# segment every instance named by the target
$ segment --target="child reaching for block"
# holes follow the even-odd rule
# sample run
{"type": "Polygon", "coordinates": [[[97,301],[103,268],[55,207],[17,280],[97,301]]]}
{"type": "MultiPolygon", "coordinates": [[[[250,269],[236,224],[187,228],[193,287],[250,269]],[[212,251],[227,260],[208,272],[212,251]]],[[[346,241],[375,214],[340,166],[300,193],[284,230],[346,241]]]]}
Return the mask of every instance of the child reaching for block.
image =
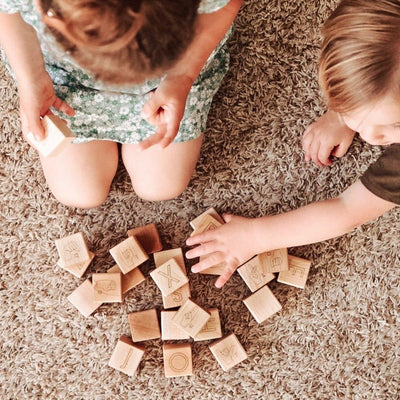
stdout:
{"type": "Polygon", "coordinates": [[[306,160],[312,160],[319,165],[331,165],[330,156],[340,157],[345,154],[356,132],[369,144],[387,146],[380,158],[368,168],[362,177],[336,198],[319,201],[283,214],[253,219],[230,215],[224,215],[226,224],[188,239],[187,245],[201,245],[187,252],[187,258],[202,256],[202,261],[192,267],[193,272],[199,272],[223,261],[228,264],[216,283],[216,287],[222,287],[238,266],[256,254],[276,249],[308,244],[339,236],[366,222],[374,219],[400,204],[400,0],[344,0],[326,22],[323,31],[324,38],[319,66],[320,83],[328,103],[329,111],[305,131],[303,142],[306,160]]]}
{"type": "Polygon", "coordinates": [[[34,0],[0,0],[0,41],[18,85],[22,131],[24,136],[31,132],[37,140],[44,139],[44,131],[39,118],[52,113],[52,109],[69,116],[70,127],[77,139],[57,156],[40,159],[48,185],[57,199],[66,205],[88,208],[100,205],[107,196],[118,165],[118,143],[121,143],[121,154],[136,193],[144,199],[161,200],[173,198],[180,194],[188,184],[197,162],[208,113],[212,100],[228,68],[229,58],[226,42],[231,32],[230,28],[243,0],[34,0]]]}

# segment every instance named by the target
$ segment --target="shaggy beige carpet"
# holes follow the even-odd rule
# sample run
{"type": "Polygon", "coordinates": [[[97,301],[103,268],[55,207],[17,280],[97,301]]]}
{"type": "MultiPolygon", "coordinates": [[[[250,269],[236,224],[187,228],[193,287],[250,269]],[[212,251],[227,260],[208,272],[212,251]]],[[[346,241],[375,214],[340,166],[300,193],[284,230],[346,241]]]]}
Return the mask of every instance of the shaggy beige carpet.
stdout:
{"type": "Polygon", "coordinates": [[[346,156],[331,167],[321,169],[303,161],[300,139],[306,126],[325,110],[317,86],[316,70],[321,24],[338,2],[331,0],[249,0],[244,3],[237,20],[235,34],[230,43],[232,57],[230,70],[213,104],[201,157],[189,188],[176,200],[159,203],[141,201],[133,193],[126,173],[121,166],[105,206],[89,211],[67,208],[57,203],[46,186],[36,154],[20,137],[17,90],[4,67],[0,67],[0,158],[0,242],[1,246],[0,323],[0,399],[7,399],[392,399],[400,399],[399,230],[399,209],[340,238],[312,245],[289,249],[290,253],[311,259],[313,263],[307,285],[303,290],[272,282],[269,286],[282,304],[282,311],[259,326],[241,301],[251,293],[237,273],[221,291],[214,288],[214,277],[190,275],[193,298],[206,307],[219,307],[224,334],[235,332],[248,353],[248,359],[226,373],[221,369],[204,342],[195,342],[193,348],[194,376],[168,379],[163,372],[161,340],[146,342],[147,350],[135,377],[129,377],[108,367],[108,361],[119,335],[129,333],[127,313],[154,307],[163,308],[160,292],[148,275],[153,266],[149,261],[142,269],[148,280],[126,296],[122,304],[104,305],[89,318],[83,318],[66,299],[80,281],[56,266],[57,257],[54,239],[83,230],[96,257],[85,276],[106,270],[114,264],[108,250],[124,238],[128,229],[151,222],[158,224],[165,248],[182,246],[190,232],[189,221],[209,207],[249,216],[258,216],[291,210],[315,200],[337,195],[356,179],[382,151],[356,139],[346,156]]]}

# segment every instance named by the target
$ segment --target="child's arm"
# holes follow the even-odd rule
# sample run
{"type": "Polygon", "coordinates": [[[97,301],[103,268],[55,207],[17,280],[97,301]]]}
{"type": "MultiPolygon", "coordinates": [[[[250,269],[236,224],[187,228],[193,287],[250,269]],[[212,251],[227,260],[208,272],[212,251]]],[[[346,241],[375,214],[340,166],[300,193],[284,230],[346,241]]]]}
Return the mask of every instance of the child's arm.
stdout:
{"type": "Polygon", "coordinates": [[[342,235],[350,231],[354,228],[366,222],[374,219],[395,207],[395,204],[382,199],[365,188],[361,181],[357,181],[337,198],[312,203],[308,205],[286,213],[254,219],[232,216],[226,216],[227,223],[218,228],[187,239],[187,245],[203,244],[187,252],[186,257],[191,258],[207,255],[211,255],[191,268],[193,272],[197,272],[223,261],[227,261],[227,267],[216,283],[216,287],[222,287],[236,269],[240,265],[256,254],[276,249],[303,245],[318,242],[342,235]]]}
{"type": "Polygon", "coordinates": [[[243,0],[231,0],[225,7],[211,14],[201,14],[197,17],[196,24],[196,33],[193,40],[184,54],[177,63],[167,74],[163,81],[143,108],[142,115],[153,125],[157,125],[157,130],[155,134],[145,141],[141,143],[141,147],[144,149],[158,143],[165,147],[169,145],[177,134],[184,111],[187,96],[193,84],[212,52],[220,42],[232,24],[239,10],[243,0]]]}
{"type": "Polygon", "coordinates": [[[337,112],[329,111],[321,117],[307,128],[303,136],[303,149],[305,153],[305,157],[306,161],[312,161],[319,166],[328,165],[328,166],[332,165],[331,156],[342,157],[347,151],[353,140],[355,132],[346,126],[337,112]]]}
{"type": "Polygon", "coordinates": [[[0,13],[0,45],[4,50],[8,60],[17,80],[20,99],[21,122],[22,130],[25,136],[30,130],[39,139],[43,137],[44,131],[39,117],[50,113],[49,108],[54,107],[70,115],[74,113],[73,109],[61,100],[55,96],[52,82],[45,69],[43,57],[38,40],[37,36],[33,28],[23,20],[20,14],[8,14],[0,13]]]}

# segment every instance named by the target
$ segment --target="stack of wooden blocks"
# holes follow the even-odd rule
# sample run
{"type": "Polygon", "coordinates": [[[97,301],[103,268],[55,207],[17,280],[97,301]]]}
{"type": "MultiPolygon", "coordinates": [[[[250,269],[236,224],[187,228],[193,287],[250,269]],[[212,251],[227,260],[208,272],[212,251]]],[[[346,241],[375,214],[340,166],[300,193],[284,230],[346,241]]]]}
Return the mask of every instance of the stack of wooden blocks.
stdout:
{"type": "MultiPolygon", "coordinates": [[[[109,251],[117,264],[105,273],[95,273],[68,296],[68,300],[86,317],[93,313],[103,303],[122,302],[124,294],[146,279],[138,267],[149,259],[149,254],[153,254],[155,269],[149,273],[161,292],[164,309],[160,312],[161,326],[160,330],[158,311],[154,308],[133,313],[128,315],[131,337],[123,335],[119,339],[109,362],[110,366],[131,376],[134,375],[145,352],[143,342],[160,338],[163,342],[164,371],[166,377],[193,375],[192,348],[192,341],[216,340],[208,346],[212,353],[225,372],[247,358],[247,354],[235,334],[231,333],[223,337],[218,308],[205,309],[192,299],[182,248],[164,250],[155,223],[129,230],[126,239],[109,251]]],[[[238,272],[253,293],[243,301],[257,322],[262,323],[281,309],[281,305],[267,285],[275,277],[274,273],[279,273],[277,281],[304,289],[311,263],[307,260],[288,255],[286,248],[257,255],[239,268],[238,272]]],[[[95,255],[89,251],[82,232],[55,241],[60,258],[57,264],[80,279],[83,275],[95,255]]],[[[192,221],[193,235],[219,227],[225,222],[212,207],[192,221]]],[[[206,274],[220,275],[224,267],[223,263],[201,272],[206,274]]]]}

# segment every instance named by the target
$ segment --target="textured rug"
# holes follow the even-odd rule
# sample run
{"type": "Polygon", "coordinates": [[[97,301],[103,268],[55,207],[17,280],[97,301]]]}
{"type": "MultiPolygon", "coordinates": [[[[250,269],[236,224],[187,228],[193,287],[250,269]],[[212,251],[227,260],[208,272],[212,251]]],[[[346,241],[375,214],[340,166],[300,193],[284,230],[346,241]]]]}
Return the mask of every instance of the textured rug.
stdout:
{"type": "Polygon", "coordinates": [[[129,377],[106,366],[119,335],[129,333],[127,313],[155,307],[162,310],[161,294],[148,274],[154,267],[150,261],[141,268],[148,280],[128,293],[122,304],[104,304],[91,317],[83,318],[66,299],[81,281],[56,266],[57,256],[54,239],[82,230],[96,256],[85,276],[105,271],[114,264],[108,250],[125,238],[127,229],[153,222],[157,223],[165,249],[182,246],[190,232],[189,221],[212,205],[220,212],[231,212],[253,217],[291,210],[316,200],[338,195],[362,173],[381,151],[356,139],[346,156],[329,168],[319,168],[302,160],[301,137],[306,126],[325,111],[316,79],[316,65],[320,40],[319,27],[338,2],[307,0],[249,0],[244,3],[237,20],[235,33],[231,41],[231,68],[213,104],[205,140],[196,173],[186,191],[176,200],[159,203],[141,201],[133,194],[126,172],[120,167],[107,202],[102,207],[88,211],[63,207],[53,198],[45,183],[36,153],[21,139],[16,88],[4,67],[0,66],[0,247],[1,251],[0,316],[0,399],[393,399],[400,398],[400,368],[399,209],[342,237],[317,244],[289,249],[289,253],[313,260],[310,275],[304,290],[273,282],[268,285],[282,304],[282,311],[258,325],[241,301],[251,293],[237,273],[221,291],[214,287],[214,277],[189,274],[193,298],[204,307],[219,307],[224,334],[235,332],[248,354],[249,358],[226,373],[220,368],[204,341],[193,345],[194,376],[179,378],[164,378],[161,341],[155,340],[146,343],[147,350],[135,377],[129,377]]]}

